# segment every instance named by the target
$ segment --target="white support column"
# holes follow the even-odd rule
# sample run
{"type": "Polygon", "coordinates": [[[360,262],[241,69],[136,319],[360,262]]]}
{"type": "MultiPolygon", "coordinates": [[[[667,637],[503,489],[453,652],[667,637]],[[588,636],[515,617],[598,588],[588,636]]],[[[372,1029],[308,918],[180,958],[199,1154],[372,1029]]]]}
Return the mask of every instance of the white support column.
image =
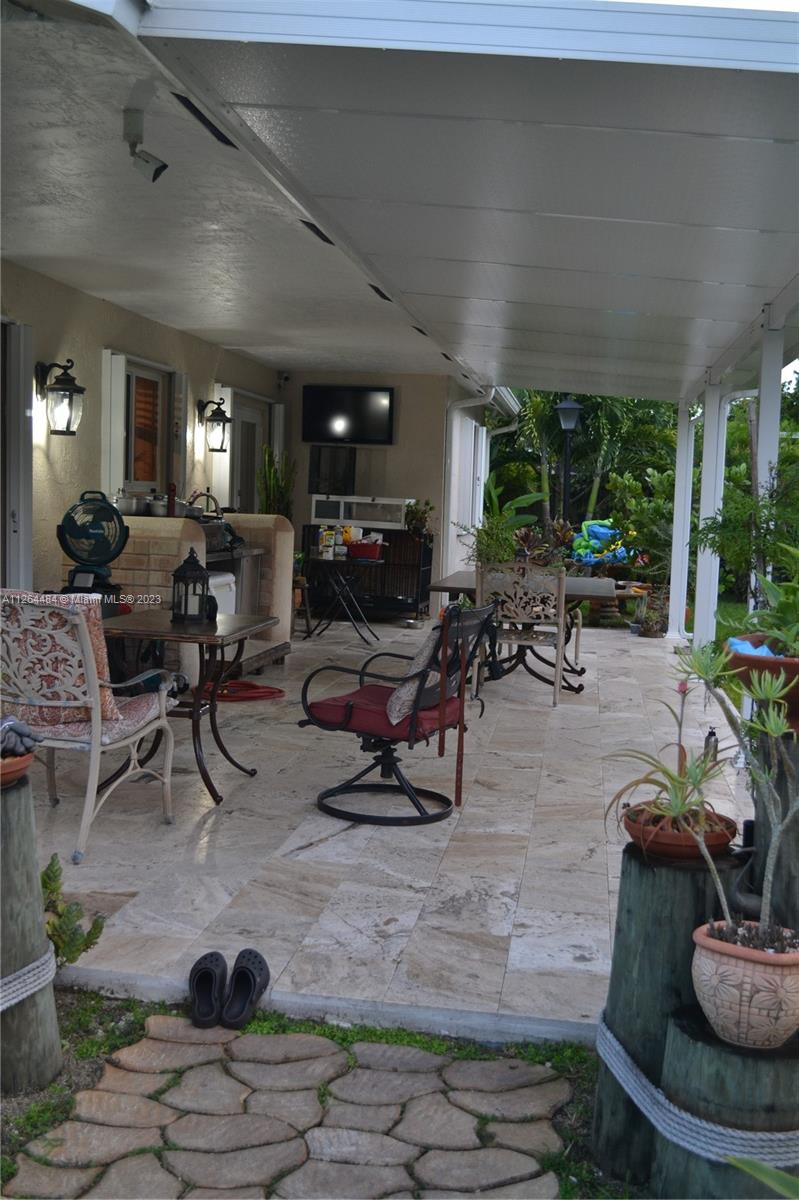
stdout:
{"type": "Polygon", "coordinates": [[[778,458],[781,409],[781,376],[783,363],[784,329],[773,329],[766,327],[763,332],[761,345],[756,469],[758,485],[761,491],[768,489],[772,475],[776,470],[778,458]]]}
{"type": "MultiPolygon", "coordinates": [[[[699,515],[700,524],[719,510],[722,506],[726,449],[727,403],[722,399],[720,384],[708,384],[704,393],[703,455],[699,515]]],[[[697,557],[694,627],[694,645],[699,646],[714,640],[716,629],[716,611],[718,603],[719,558],[709,550],[700,550],[697,557]]]]}
{"type": "Polygon", "coordinates": [[[694,427],[689,408],[685,407],[679,410],[678,421],[674,491],[674,502],[669,602],[669,623],[667,637],[676,639],[686,637],[684,622],[688,585],[690,546],[690,526],[693,479],[694,445],[694,427]]]}

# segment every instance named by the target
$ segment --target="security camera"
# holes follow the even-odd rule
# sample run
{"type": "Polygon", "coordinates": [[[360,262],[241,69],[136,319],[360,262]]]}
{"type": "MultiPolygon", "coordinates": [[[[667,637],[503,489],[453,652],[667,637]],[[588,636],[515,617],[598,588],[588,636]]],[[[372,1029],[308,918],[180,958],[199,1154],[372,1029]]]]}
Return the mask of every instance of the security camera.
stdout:
{"type": "Polygon", "coordinates": [[[124,109],[123,114],[123,140],[127,143],[134,166],[152,182],[156,182],[168,167],[167,163],[140,148],[143,140],[143,133],[144,115],[142,110],[136,109],[124,109]]]}
{"type": "Polygon", "coordinates": [[[158,180],[163,173],[167,170],[168,164],[159,159],[155,156],[143,150],[131,148],[131,154],[133,161],[133,165],[149,179],[154,183],[158,180]]]}
{"type": "Polygon", "coordinates": [[[289,383],[291,378],[290,374],[286,372],[278,372],[278,386],[283,387],[289,383]]]}

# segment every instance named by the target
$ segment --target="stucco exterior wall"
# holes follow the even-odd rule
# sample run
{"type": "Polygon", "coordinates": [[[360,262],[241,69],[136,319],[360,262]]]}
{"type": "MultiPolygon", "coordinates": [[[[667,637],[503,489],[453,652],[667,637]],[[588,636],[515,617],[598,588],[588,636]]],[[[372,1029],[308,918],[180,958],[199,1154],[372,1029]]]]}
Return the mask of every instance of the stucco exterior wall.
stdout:
{"type": "Polygon", "coordinates": [[[449,376],[418,375],[373,372],[363,373],[319,372],[293,372],[280,397],[286,402],[288,426],[287,446],[298,467],[293,521],[299,546],[303,524],[310,520],[310,496],[308,490],[310,446],[302,441],[302,389],[305,384],[373,385],[394,387],[394,443],[387,447],[357,447],[355,494],[431,500],[435,507],[432,522],[435,538],[433,571],[437,574],[440,561],[440,524],[443,514],[446,410],[451,386],[449,376]]]}
{"type": "MultiPolygon", "coordinates": [[[[196,400],[211,398],[215,381],[266,395],[275,391],[275,372],[249,359],[176,329],[148,320],[116,305],[91,296],[9,262],[2,263],[2,312],[8,319],[32,326],[35,360],[64,362],[67,357],[74,359],[76,379],[85,389],[83,420],[75,438],[50,437],[48,433],[43,403],[34,400],[33,446],[33,542],[34,586],[40,589],[59,585],[61,555],[56,540],[56,526],[67,507],[76,501],[83,490],[100,487],[101,434],[100,413],[102,350],[113,349],[133,357],[160,363],[188,376],[187,417],[194,422],[196,400]]],[[[204,487],[211,484],[210,460],[202,435],[192,439],[187,464],[187,486],[204,487]]]]}

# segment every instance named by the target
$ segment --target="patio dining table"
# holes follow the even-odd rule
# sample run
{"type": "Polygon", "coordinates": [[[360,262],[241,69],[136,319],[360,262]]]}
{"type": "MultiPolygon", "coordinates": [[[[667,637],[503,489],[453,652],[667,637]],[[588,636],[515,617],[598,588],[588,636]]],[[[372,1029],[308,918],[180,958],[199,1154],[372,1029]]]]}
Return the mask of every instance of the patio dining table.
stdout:
{"type": "MultiPolygon", "coordinates": [[[[567,604],[574,607],[585,600],[606,599],[616,594],[616,584],[613,579],[587,576],[572,575],[566,574],[565,592],[567,604]]],[[[476,592],[476,573],[472,568],[455,572],[430,584],[430,591],[446,593],[449,599],[455,601],[460,594],[474,596],[476,592]]]]}
{"type": "MultiPolygon", "coordinates": [[[[197,644],[199,656],[199,679],[189,696],[180,699],[169,715],[190,719],[193,746],[198,769],[209,794],[218,806],[223,798],[210,776],[203,751],[200,720],[207,714],[214,740],[227,761],[246,775],[255,776],[257,769],[244,766],[233,757],[222,739],[217,722],[217,699],[220,690],[231,677],[241,660],[247,638],[278,624],[278,617],[237,614],[220,614],[214,622],[172,623],[170,610],[159,609],[109,618],[104,621],[105,637],[130,639],[139,642],[166,642],[197,644]],[[230,660],[226,660],[226,649],[236,647],[230,660]]],[[[139,760],[143,765],[156,753],[161,735],[156,734],[153,744],[139,760]]]]}
{"type": "MultiPolygon", "coordinates": [[[[572,628],[579,617],[579,608],[582,601],[607,599],[616,595],[616,584],[613,579],[580,575],[567,575],[565,581],[565,595],[567,615],[566,636],[567,646],[571,639],[572,628]]],[[[474,599],[476,595],[476,573],[473,568],[455,572],[431,583],[429,591],[445,593],[450,602],[455,602],[462,593],[474,599]]],[[[505,668],[506,673],[523,664],[527,672],[541,681],[551,685],[552,681],[526,662],[527,653],[550,669],[554,669],[554,664],[539,653],[533,646],[521,644],[514,652],[510,660],[511,665],[505,668]]],[[[583,691],[584,684],[572,682],[569,676],[582,677],[586,670],[565,653],[562,684],[564,690],[577,694],[583,691]]],[[[578,625],[578,635],[582,625],[578,625]]]]}

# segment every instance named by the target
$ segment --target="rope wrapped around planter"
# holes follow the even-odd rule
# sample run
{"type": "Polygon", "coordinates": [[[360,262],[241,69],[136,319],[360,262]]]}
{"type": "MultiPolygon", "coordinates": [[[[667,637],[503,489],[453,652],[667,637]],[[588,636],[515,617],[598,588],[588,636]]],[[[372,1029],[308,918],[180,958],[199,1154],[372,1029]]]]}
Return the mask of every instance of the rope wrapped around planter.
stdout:
{"type": "Polygon", "coordinates": [[[11,975],[0,980],[0,1012],[12,1007],[46,986],[52,981],[56,973],[56,961],[54,948],[52,942],[48,942],[48,948],[41,957],[11,975]]]}
{"type": "Polygon", "coordinates": [[[799,1130],[776,1132],[754,1131],[720,1125],[700,1118],[676,1106],[647,1078],[604,1022],[604,1018],[599,1019],[596,1044],[597,1053],[638,1109],[663,1137],[685,1150],[713,1162],[726,1162],[731,1156],[752,1158],[771,1166],[785,1168],[799,1165],[799,1130]]]}

